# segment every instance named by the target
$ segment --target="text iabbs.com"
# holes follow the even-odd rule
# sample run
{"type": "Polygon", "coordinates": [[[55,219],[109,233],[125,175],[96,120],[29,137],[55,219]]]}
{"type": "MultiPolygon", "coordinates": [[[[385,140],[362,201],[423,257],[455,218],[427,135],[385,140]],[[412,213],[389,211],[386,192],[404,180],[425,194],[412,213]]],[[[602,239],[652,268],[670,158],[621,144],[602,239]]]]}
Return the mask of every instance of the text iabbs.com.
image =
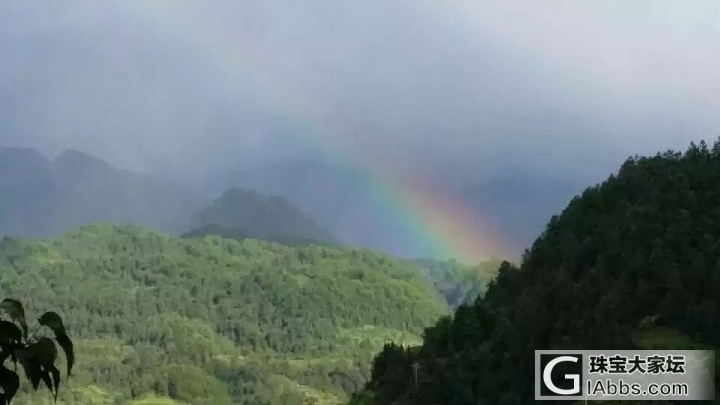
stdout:
{"type": "Polygon", "coordinates": [[[604,381],[587,381],[587,392],[588,396],[612,396],[616,395],[629,396],[641,396],[670,395],[674,396],[681,395],[688,395],[688,386],[685,384],[649,384],[647,389],[643,389],[642,384],[635,383],[629,384],[620,379],[616,383],[609,379],[604,381]]]}

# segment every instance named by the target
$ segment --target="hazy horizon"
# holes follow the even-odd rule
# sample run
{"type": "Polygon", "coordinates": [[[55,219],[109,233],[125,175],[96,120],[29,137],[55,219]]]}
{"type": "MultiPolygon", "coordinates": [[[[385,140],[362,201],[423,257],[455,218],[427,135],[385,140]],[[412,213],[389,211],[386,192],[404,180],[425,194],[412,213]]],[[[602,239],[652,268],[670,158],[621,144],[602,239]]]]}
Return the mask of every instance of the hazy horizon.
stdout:
{"type": "MultiPolygon", "coordinates": [[[[631,155],[686,148],[691,141],[714,141],[720,134],[720,44],[720,4],[711,2],[573,3],[554,1],[523,5],[498,1],[369,1],[360,3],[315,1],[305,3],[248,1],[184,2],[131,0],[117,3],[70,1],[64,3],[8,1],[0,4],[0,146],[35,147],[51,158],[65,149],[75,149],[99,157],[120,168],[161,176],[214,193],[233,182],[231,173],[255,168],[263,177],[296,161],[315,161],[318,166],[337,165],[395,179],[421,177],[452,190],[455,199],[498,221],[523,246],[579,188],[599,182],[631,155]],[[533,189],[522,203],[521,183],[533,189]],[[492,199],[487,190],[503,196],[492,199]]],[[[387,244],[397,233],[367,229],[363,238],[387,244]]],[[[338,227],[348,230],[373,212],[367,213],[338,227]]]]}

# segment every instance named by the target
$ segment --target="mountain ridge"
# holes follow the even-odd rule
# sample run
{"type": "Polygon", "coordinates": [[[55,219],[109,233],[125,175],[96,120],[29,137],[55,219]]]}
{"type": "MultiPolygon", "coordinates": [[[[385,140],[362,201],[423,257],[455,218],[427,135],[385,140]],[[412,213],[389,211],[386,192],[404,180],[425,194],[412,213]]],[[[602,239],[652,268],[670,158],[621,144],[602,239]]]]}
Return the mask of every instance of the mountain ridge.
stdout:
{"type": "Polygon", "coordinates": [[[0,188],[3,192],[4,203],[0,208],[0,234],[5,234],[29,237],[49,237],[57,235],[68,229],[98,221],[112,221],[122,223],[139,223],[162,231],[177,232],[186,227],[181,223],[199,206],[201,199],[192,190],[148,176],[116,168],[103,160],[76,150],[68,150],[51,160],[32,148],[2,148],[0,158],[0,188]]]}
{"type": "MultiPolygon", "coordinates": [[[[211,225],[222,227],[225,221],[213,220],[199,221],[196,214],[232,188],[252,190],[265,196],[280,196],[299,211],[313,221],[308,221],[311,237],[296,232],[265,235],[244,225],[220,234],[244,234],[289,243],[336,242],[382,250],[407,259],[427,256],[427,252],[397,224],[387,220],[387,215],[370,184],[356,180],[344,169],[312,159],[290,160],[276,167],[260,166],[231,174],[221,192],[211,194],[197,185],[190,186],[178,180],[170,180],[150,174],[117,168],[100,158],[78,150],[69,149],[50,160],[34,148],[0,148],[0,191],[4,196],[0,201],[0,235],[6,234],[29,237],[52,237],[72,228],[100,221],[137,224],[177,235],[190,234],[200,236],[199,228],[211,225]]],[[[467,199],[483,193],[475,189],[467,199]]],[[[487,213],[502,216],[488,207],[487,213]]],[[[493,207],[486,200],[481,206],[493,207]]]]}

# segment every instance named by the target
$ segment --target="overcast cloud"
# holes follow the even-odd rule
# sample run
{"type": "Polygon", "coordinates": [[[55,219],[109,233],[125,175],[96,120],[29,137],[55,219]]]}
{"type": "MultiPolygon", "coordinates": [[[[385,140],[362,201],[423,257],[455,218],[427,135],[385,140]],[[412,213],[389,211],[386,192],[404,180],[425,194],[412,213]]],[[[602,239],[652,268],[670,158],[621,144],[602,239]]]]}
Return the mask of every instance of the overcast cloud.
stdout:
{"type": "Polygon", "coordinates": [[[452,162],[483,178],[503,170],[556,172],[563,170],[588,179],[612,170],[628,155],[688,146],[689,141],[720,136],[720,3],[713,1],[582,1],[271,1],[162,1],[154,0],[31,2],[18,0],[0,2],[0,145],[34,146],[52,155],[67,147],[94,153],[121,167],[178,174],[216,172],[236,165],[238,160],[268,159],[308,148],[306,133],[352,150],[359,158],[389,160],[396,166],[452,162]],[[296,121],[304,117],[306,128],[296,121]]]}

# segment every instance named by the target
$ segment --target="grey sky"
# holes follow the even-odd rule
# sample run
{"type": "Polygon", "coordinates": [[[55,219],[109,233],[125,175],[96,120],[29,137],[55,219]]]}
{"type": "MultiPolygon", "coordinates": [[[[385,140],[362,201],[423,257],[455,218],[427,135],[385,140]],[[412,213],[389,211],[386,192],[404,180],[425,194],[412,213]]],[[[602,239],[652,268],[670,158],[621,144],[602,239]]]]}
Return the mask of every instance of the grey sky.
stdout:
{"type": "Polygon", "coordinates": [[[118,165],[137,169],[180,173],[224,170],[241,160],[257,159],[308,148],[306,132],[349,149],[361,160],[380,159],[392,162],[392,166],[453,163],[486,178],[501,170],[556,172],[563,169],[579,176],[596,176],[614,169],[628,155],[686,146],[690,140],[720,136],[720,3],[712,1],[579,1],[274,1],[160,1],[154,0],[31,2],[18,0],[0,2],[0,145],[36,146],[51,154],[68,147],[94,153],[118,165]],[[298,127],[297,116],[310,122],[306,128],[298,127]],[[303,107],[288,107],[295,97],[303,107]]]}

